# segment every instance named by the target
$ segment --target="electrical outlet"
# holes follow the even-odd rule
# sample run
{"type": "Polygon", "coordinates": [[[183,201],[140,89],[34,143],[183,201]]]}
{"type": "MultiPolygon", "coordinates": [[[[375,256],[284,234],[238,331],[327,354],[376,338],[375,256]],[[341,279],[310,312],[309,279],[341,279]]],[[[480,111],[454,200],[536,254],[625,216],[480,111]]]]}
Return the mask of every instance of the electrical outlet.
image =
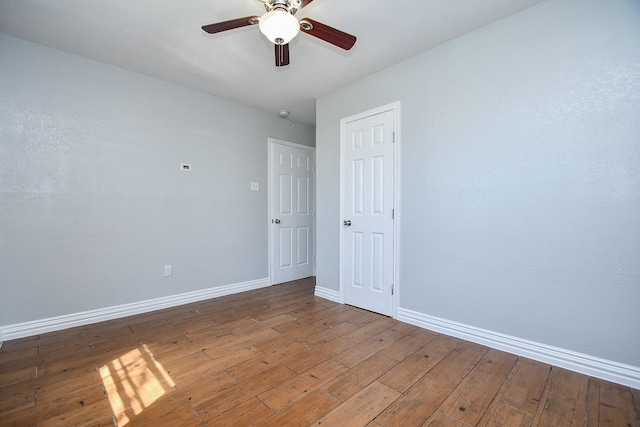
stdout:
{"type": "Polygon", "coordinates": [[[250,185],[250,190],[253,191],[259,191],[259,183],[257,182],[251,182],[250,185]]]}
{"type": "Polygon", "coordinates": [[[171,276],[172,274],[172,266],[170,265],[166,265],[164,268],[164,276],[167,277],[171,276]]]}

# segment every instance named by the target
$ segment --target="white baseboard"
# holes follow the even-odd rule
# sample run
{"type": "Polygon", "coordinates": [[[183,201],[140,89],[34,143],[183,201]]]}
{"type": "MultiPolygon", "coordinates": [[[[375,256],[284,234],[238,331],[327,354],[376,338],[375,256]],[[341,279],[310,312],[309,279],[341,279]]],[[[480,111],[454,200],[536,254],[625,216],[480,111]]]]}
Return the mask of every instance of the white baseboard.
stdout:
{"type": "Polygon", "coordinates": [[[331,289],[320,287],[316,285],[314,295],[334,302],[341,303],[340,298],[340,292],[331,289]]]}
{"type": "Polygon", "coordinates": [[[255,280],[201,290],[127,304],[49,318],[10,325],[0,327],[0,341],[20,338],[99,322],[153,311],[237,293],[260,288],[270,286],[269,277],[255,280]]]}
{"type": "Polygon", "coordinates": [[[640,367],[631,366],[535,342],[447,320],[406,309],[399,308],[397,320],[476,343],[549,364],[637,389],[640,389],[640,367]]]}

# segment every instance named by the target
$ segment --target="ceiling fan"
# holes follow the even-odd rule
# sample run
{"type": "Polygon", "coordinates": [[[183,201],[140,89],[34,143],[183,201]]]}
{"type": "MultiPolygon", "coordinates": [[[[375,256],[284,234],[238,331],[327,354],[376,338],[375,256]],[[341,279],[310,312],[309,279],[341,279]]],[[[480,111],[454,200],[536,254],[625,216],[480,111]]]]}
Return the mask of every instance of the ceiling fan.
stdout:
{"type": "Polygon", "coordinates": [[[285,66],[290,64],[289,51],[289,43],[301,31],[309,34],[345,50],[350,50],[356,42],[356,37],[316,21],[306,18],[299,20],[295,17],[296,12],[310,3],[314,0],[257,0],[264,4],[267,12],[261,16],[250,16],[212,24],[206,25],[201,28],[206,32],[212,34],[247,26],[258,24],[260,30],[275,46],[275,66],[285,66]]]}

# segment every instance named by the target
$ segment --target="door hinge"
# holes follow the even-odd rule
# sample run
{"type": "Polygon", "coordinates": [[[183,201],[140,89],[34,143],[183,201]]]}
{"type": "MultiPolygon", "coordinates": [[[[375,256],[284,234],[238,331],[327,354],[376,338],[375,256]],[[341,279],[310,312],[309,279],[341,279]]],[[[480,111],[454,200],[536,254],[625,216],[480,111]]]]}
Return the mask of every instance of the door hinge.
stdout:
{"type": "Polygon", "coordinates": [[[394,295],[394,284],[392,284],[391,287],[391,294],[394,295]]]}
{"type": "Polygon", "coordinates": [[[392,219],[395,219],[395,209],[392,209],[392,219]]]}
{"type": "Polygon", "coordinates": [[[392,143],[395,143],[396,141],[396,134],[394,131],[392,134],[392,143]]]}

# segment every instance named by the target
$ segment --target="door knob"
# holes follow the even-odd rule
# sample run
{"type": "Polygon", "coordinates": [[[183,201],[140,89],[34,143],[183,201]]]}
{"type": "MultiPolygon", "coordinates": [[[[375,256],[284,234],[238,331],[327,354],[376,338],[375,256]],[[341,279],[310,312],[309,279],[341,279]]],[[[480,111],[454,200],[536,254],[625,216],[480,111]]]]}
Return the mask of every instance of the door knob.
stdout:
{"type": "Polygon", "coordinates": [[[279,219],[275,219],[274,221],[276,224],[280,224],[281,221],[279,219]]]}
{"type": "Polygon", "coordinates": [[[344,226],[351,226],[352,223],[351,220],[344,220],[343,222],[344,226]]]}

